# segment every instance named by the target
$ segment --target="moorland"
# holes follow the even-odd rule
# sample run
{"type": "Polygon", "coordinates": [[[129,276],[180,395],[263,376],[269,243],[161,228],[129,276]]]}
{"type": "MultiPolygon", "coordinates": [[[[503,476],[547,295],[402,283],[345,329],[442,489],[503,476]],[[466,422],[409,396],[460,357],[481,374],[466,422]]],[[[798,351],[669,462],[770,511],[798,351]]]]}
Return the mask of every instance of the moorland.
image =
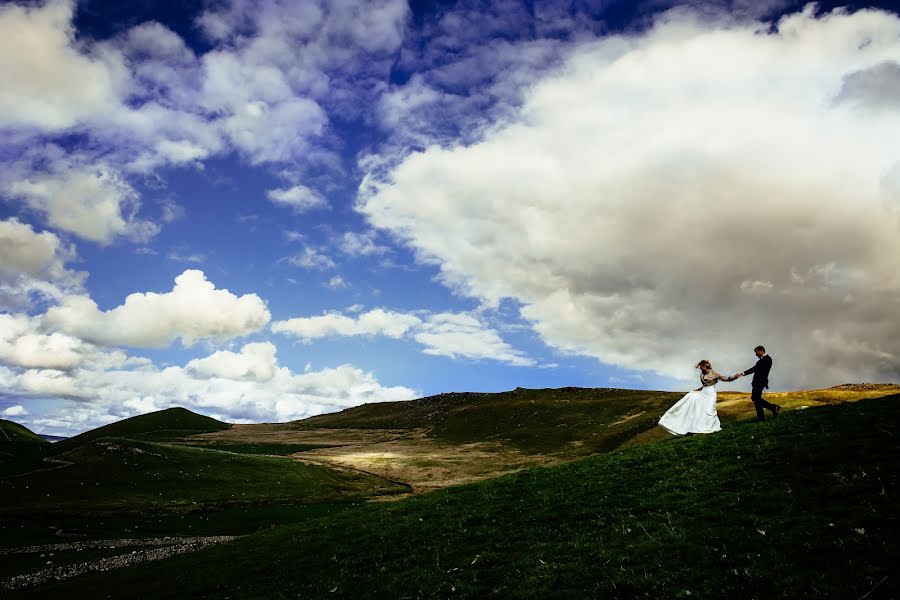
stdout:
{"type": "Polygon", "coordinates": [[[93,597],[414,598],[449,597],[483,598],[660,597],[892,598],[900,594],[896,576],[900,386],[864,384],[768,395],[785,408],[780,417],[756,424],[748,394],[719,393],[722,433],[675,438],[656,426],[657,419],[681,394],[601,388],[518,389],[500,393],[449,393],[411,401],[370,404],[290,423],[231,425],[178,407],[130,418],[51,444],[16,423],[0,420],[0,535],[0,583],[5,597],[83,596],[88,589],[93,597]]]}

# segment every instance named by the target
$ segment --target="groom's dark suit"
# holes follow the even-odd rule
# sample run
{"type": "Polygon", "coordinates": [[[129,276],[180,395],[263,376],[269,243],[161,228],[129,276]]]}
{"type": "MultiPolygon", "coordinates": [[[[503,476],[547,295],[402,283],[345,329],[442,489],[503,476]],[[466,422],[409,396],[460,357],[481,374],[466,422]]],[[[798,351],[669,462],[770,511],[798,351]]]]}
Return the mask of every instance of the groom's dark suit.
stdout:
{"type": "Polygon", "coordinates": [[[764,409],[769,409],[775,411],[775,406],[763,399],[762,394],[763,389],[768,387],[768,378],[772,365],[772,358],[767,354],[758,359],[756,365],[744,371],[744,375],[753,374],[753,378],[751,384],[752,389],[751,398],[755,406],[757,415],[757,420],[765,420],[764,409]]]}

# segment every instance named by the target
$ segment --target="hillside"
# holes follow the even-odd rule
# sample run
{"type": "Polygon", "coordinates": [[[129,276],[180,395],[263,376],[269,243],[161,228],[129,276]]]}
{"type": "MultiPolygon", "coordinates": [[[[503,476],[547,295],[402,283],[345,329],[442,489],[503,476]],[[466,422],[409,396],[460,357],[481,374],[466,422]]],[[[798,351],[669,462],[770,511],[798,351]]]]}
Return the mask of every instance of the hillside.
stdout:
{"type": "Polygon", "coordinates": [[[8,420],[0,419],[0,478],[6,477],[29,471],[34,469],[41,468],[43,459],[50,451],[51,444],[22,425],[8,420]]]}
{"type": "Polygon", "coordinates": [[[497,393],[448,393],[410,401],[369,404],[335,413],[317,416],[292,423],[292,427],[298,431],[322,428],[403,429],[427,428],[431,437],[456,444],[473,442],[494,441],[510,444],[524,453],[542,453],[560,451],[576,443],[580,453],[595,453],[611,449],[640,432],[655,426],[655,418],[683,394],[678,393],[604,388],[582,388],[568,387],[553,389],[518,389],[497,393]]]}
{"type": "Polygon", "coordinates": [[[360,499],[375,495],[405,492],[404,488],[367,474],[343,472],[302,464],[290,459],[247,455],[116,438],[105,438],[90,442],[55,457],[61,468],[21,476],[4,482],[4,515],[47,513],[65,511],[97,514],[112,511],[139,513],[157,511],[192,511],[263,502],[305,503],[342,499],[360,499]]]}
{"type": "Polygon", "coordinates": [[[22,425],[5,419],[0,419],[0,446],[6,443],[26,443],[43,444],[48,442],[22,425]]]}
{"type": "MultiPolygon", "coordinates": [[[[531,466],[544,466],[669,438],[669,434],[656,425],[660,416],[683,395],[679,392],[566,387],[555,389],[518,389],[499,393],[449,393],[410,401],[374,403],[289,423],[234,426],[228,430],[195,436],[185,441],[217,447],[233,444],[296,448],[295,458],[316,464],[358,469],[410,484],[416,492],[486,479],[531,466]]],[[[773,393],[767,396],[784,407],[785,412],[900,393],[900,387],[862,385],[823,390],[773,393]]],[[[730,392],[725,385],[717,407],[724,427],[754,417],[753,405],[747,392],[730,392]]]]}
{"type": "Polygon", "coordinates": [[[232,425],[193,412],[183,408],[178,407],[153,412],[129,418],[106,425],[60,441],[53,445],[53,452],[62,453],[101,438],[112,437],[158,441],[165,441],[179,439],[185,436],[228,429],[232,425]]]}
{"type": "Polygon", "coordinates": [[[411,497],[394,504],[366,504],[330,517],[282,527],[192,554],[36,589],[24,597],[75,596],[89,589],[97,597],[162,598],[188,597],[471,598],[894,598],[900,593],[896,572],[900,450],[900,394],[886,397],[792,411],[765,423],[741,422],[713,435],[669,439],[547,468],[531,469],[496,479],[411,497]]]}

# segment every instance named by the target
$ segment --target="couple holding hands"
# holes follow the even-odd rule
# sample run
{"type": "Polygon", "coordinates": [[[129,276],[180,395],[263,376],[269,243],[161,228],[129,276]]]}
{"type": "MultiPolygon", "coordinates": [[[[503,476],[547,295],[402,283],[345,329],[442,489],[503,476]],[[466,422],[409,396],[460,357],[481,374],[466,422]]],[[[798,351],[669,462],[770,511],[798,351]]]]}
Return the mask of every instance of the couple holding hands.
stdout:
{"type": "Polygon", "coordinates": [[[763,346],[757,346],[754,350],[758,361],[753,367],[729,377],[722,376],[713,369],[710,362],[704,359],[697,366],[701,372],[701,387],[686,394],[660,418],[659,425],[671,433],[677,435],[683,435],[689,433],[710,433],[722,430],[716,409],[717,392],[715,386],[718,381],[733,381],[745,375],[753,374],[751,398],[755,405],[758,421],[763,421],[765,417],[764,410],[769,409],[776,418],[782,408],[778,405],[770,403],[763,399],[762,394],[763,389],[768,388],[768,376],[772,366],[772,360],[763,346]]]}

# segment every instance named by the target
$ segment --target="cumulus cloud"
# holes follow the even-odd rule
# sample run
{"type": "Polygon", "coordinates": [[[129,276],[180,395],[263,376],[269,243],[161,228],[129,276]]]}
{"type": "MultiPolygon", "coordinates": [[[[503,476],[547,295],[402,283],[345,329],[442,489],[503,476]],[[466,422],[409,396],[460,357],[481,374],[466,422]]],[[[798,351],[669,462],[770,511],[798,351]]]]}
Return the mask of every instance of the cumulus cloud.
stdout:
{"type": "Polygon", "coordinates": [[[453,358],[488,359],[506,363],[516,366],[533,366],[535,361],[516,350],[500,338],[496,331],[485,327],[479,320],[470,315],[462,313],[441,313],[432,315],[415,332],[414,339],[425,347],[423,353],[453,358]]]}
{"type": "Polygon", "coordinates": [[[350,336],[373,336],[380,335],[396,339],[410,338],[422,345],[424,353],[452,358],[487,359],[519,366],[531,366],[536,362],[503,341],[497,332],[472,315],[464,313],[441,313],[418,316],[413,314],[388,311],[379,308],[360,313],[361,307],[349,307],[348,312],[360,312],[355,316],[347,316],[337,311],[314,317],[299,317],[273,323],[271,328],[274,332],[297,337],[307,343],[319,338],[350,336]]]}
{"type": "Polygon", "coordinates": [[[27,416],[31,413],[21,405],[14,405],[6,408],[0,412],[6,418],[15,417],[27,416]]]}
{"type": "Polygon", "coordinates": [[[323,337],[338,336],[382,335],[393,338],[400,338],[409,330],[421,323],[421,319],[413,315],[384,310],[379,308],[360,314],[355,317],[349,317],[337,312],[311,317],[300,317],[272,323],[273,332],[295,336],[306,342],[323,337]]]}
{"type": "Polygon", "coordinates": [[[280,188],[269,190],[267,193],[268,198],[275,203],[290,207],[297,213],[303,213],[315,208],[320,208],[328,206],[326,200],[316,192],[305,186],[297,184],[289,188],[280,188]]]}
{"type": "Polygon", "coordinates": [[[101,311],[93,300],[86,296],[68,296],[62,299],[59,305],[50,308],[43,317],[47,326],[96,344],[141,347],[165,347],[179,338],[184,345],[189,346],[202,339],[224,340],[249,334],[259,330],[269,322],[270,314],[263,300],[255,294],[236,295],[225,289],[217,289],[200,270],[187,270],[177,277],[173,289],[166,293],[135,293],[128,296],[123,304],[107,311],[101,311]]]}
{"type": "Polygon", "coordinates": [[[277,367],[276,348],[273,343],[265,342],[246,344],[238,354],[230,351],[218,351],[207,357],[190,361],[186,366],[187,371],[197,377],[219,377],[224,379],[266,381],[270,380],[273,376],[277,367]]]}
{"type": "Polygon", "coordinates": [[[0,128],[11,125],[32,127],[40,130],[51,131],[67,128],[109,110],[117,104],[119,83],[115,66],[105,61],[103,56],[91,56],[77,50],[73,45],[74,29],[71,24],[75,3],[65,0],[53,0],[40,7],[34,7],[6,4],[0,8],[0,82],[0,128]]]}
{"type": "Polygon", "coordinates": [[[58,236],[48,231],[37,232],[29,225],[13,218],[0,221],[0,308],[12,311],[30,306],[34,298],[53,299],[80,290],[86,273],[66,269],[66,263],[76,259],[75,247],[63,243],[58,236]]]}
{"type": "Polygon", "coordinates": [[[191,361],[185,367],[173,366],[161,369],[151,364],[143,364],[126,368],[90,364],[71,372],[46,369],[32,369],[16,372],[0,367],[0,376],[8,393],[25,397],[36,396],[68,399],[54,415],[32,417],[28,423],[38,431],[71,434],[134,415],[175,406],[181,406],[231,422],[289,421],[370,402],[405,400],[417,396],[416,391],[406,387],[381,385],[373,374],[350,365],[297,373],[277,363],[274,346],[267,343],[246,344],[239,352],[220,351],[209,356],[191,361]]]}
{"type": "Polygon", "coordinates": [[[118,236],[126,236],[136,241],[144,242],[157,233],[159,228],[154,223],[134,218],[140,206],[139,195],[116,170],[102,165],[95,166],[64,164],[57,164],[50,173],[33,173],[27,178],[11,182],[6,189],[11,196],[21,198],[32,208],[46,215],[48,223],[53,227],[71,232],[83,238],[103,244],[108,244],[118,236]]]}
{"type": "Polygon", "coordinates": [[[849,99],[887,97],[891,67],[880,66],[900,56],[900,18],[873,10],[815,16],[811,8],[782,19],[776,26],[716,19],[711,23],[687,11],[670,12],[645,34],[607,38],[579,47],[558,72],[532,87],[515,118],[468,145],[433,146],[407,157],[383,178],[376,171],[361,185],[359,208],[372,224],[408,241],[422,259],[439,265],[444,283],[491,305],[511,297],[545,342],[563,351],[593,356],[607,363],[682,378],[699,355],[743,369],[751,347],[763,342],[777,359],[774,382],[778,387],[835,384],[843,380],[894,379],[900,374],[900,333],[893,315],[900,299],[900,235],[889,184],[900,160],[900,124],[897,107],[863,111],[849,99]]]}
{"type": "Polygon", "coordinates": [[[38,332],[33,319],[21,314],[0,314],[0,362],[26,368],[35,368],[68,369],[76,366],[82,362],[85,343],[78,339],[61,333],[42,334],[38,332]]]}
{"type": "MultiPolygon", "coordinates": [[[[43,4],[6,4],[0,10],[0,126],[10,151],[4,161],[0,190],[46,216],[51,226],[106,245],[120,236],[143,242],[158,231],[158,225],[137,218],[139,199],[129,178],[147,176],[166,166],[197,165],[212,157],[235,151],[253,165],[291,162],[298,169],[340,170],[330,113],[356,119],[369,110],[370,99],[388,75],[404,34],[409,9],[403,0],[331,2],[316,0],[297,2],[233,0],[208,7],[196,22],[213,47],[198,56],[179,35],[158,22],[140,23],[102,41],[76,37],[72,0],[50,0],[43,4]],[[68,156],[50,158],[42,148],[50,135],[73,135],[78,147],[66,141],[68,156]]],[[[308,188],[273,190],[270,198],[300,211],[326,205],[323,199],[308,188]]]]}
{"type": "Polygon", "coordinates": [[[0,221],[0,283],[11,283],[23,278],[76,287],[81,284],[86,274],[68,270],[65,265],[77,257],[73,245],[64,244],[56,234],[47,231],[37,232],[28,224],[24,223],[15,218],[0,221]]]}

